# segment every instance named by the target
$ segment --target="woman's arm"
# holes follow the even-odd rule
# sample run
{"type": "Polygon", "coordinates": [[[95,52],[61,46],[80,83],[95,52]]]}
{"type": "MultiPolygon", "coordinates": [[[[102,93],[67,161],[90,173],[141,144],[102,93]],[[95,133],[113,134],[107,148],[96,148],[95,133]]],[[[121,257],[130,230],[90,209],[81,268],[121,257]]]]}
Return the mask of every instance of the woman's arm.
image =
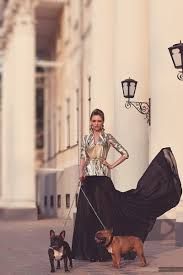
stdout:
{"type": "Polygon", "coordinates": [[[81,158],[80,161],[79,174],[79,178],[81,182],[85,179],[85,175],[84,171],[86,162],[86,160],[81,158]]]}
{"type": "Polygon", "coordinates": [[[104,166],[105,165],[110,169],[112,169],[120,164],[128,158],[126,155],[121,155],[118,160],[116,160],[113,164],[109,164],[105,159],[103,162],[104,166]]]}
{"type": "Polygon", "coordinates": [[[84,136],[81,144],[80,159],[79,174],[79,178],[81,182],[84,180],[85,176],[85,171],[84,173],[86,162],[86,147],[85,142],[85,138],[84,136]]]}
{"type": "Polygon", "coordinates": [[[127,151],[111,134],[108,134],[109,141],[108,139],[108,141],[110,145],[118,151],[121,155],[113,164],[110,164],[105,160],[104,159],[103,164],[107,166],[110,169],[112,169],[120,164],[124,161],[129,158],[129,155],[127,151]]]}

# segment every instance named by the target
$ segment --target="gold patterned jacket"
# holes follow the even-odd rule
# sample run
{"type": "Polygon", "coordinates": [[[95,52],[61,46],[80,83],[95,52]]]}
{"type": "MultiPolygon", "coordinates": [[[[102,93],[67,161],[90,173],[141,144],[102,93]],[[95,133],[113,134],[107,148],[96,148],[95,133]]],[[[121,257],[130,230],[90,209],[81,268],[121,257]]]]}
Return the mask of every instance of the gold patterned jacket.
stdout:
{"type": "Polygon", "coordinates": [[[125,155],[127,159],[129,156],[127,150],[110,134],[103,131],[100,135],[98,140],[96,144],[95,145],[94,136],[92,132],[88,135],[84,135],[81,146],[81,153],[80,157],[86,161],[85,168],[85,176],[95,176],[93,175],[102,176],[106,176],[110,177],[110,171],[107,166],[103,164],[103,160],[106,160],[109,150],[111,146],[115,148],[120,154],[125,155]]]}

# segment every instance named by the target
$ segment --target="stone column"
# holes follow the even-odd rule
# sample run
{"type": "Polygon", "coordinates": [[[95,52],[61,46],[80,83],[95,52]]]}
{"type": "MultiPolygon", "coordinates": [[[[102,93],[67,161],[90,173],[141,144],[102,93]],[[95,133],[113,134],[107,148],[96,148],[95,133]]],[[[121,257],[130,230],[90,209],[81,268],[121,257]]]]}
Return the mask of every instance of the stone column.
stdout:
{"type": "MultiPolygon", "coordinates": [[[[106,130],[110,132],[113,131],[113,125],[114,103],[114,95],[113,62],[113,35],[114,27],[113,23],[114,17],[114,1],[110,0],[104,0],[96,1],[96,0],[92,2],[92,19],[91,52],[91,61],[91,98],[92,96],[91,105],[91,110],[98,108],[103,110],[105,114],[106,119],[105,124],[106,130]]],[[[88,121],[86,121],[86,129],[88,129],[88,121]]],[[[88,90],[86,93],[88,99],[88,90]]]]}
{"type": "MultiPolygon", "coordinates": [[[[98,1],[92,1],[92,16],[91,14],[92,21],[91,44],[91,110],[98,108],[104,112],[105,116],[105,120],[104,125],[106,132],[113,133],[114,127],[114,80],[113,67],[114,63],[113,42],[113,35],[114,27],[113,23],[114,19],[114,1],[110,0],[102,0],[98,1]]],[[[111,150],[108,156],[108,160],[111,164],[114,159],[114,151],[111,150]]],[[[89,121],[85,117],[84,126],[84,133],[88,132],[89,121]]],[[[88,86],[87,91],[84,96],[84,100],[88,99],[88,86]]]]}
{"type": "MultiPolygon", "coordinates": [[[[176,76],[177,72],[174,67],[167,48],[179,42],[183,38],[182,31],[182,12],[183,4],[181,0],[177,0],[176,3],[170,0],[150,0],[149,13],[150,27],[149,31],[150,43],[150,84],[152,103],[152,122],[151,131],[150,154],[151,159],[156,155],[161,148],[166,147],[171,147],[177,161],[178,169],[180,174],[180,178],[182,178],[183,159],[182,155],[183,149],[183,136],[182,115],[183,87],[182,82],[178,80],[176,76]]],[[[178,206],[170,211],[161,216],[156,224],[159,235],[162,238],[175,238],[175,234],[178,242],[183,242],[182,234],[183,224],[183,204],[182,199],[178,206]]]]}
{"type": "MultiPolygon", "coordinates": [[[[148,101],[148,7],[148,1],[144,0],[115,0],[103,0],[92,2],[92,59],[92,71],[91,75],[92,81],[91,91],[92,97],[92,109],[97,107],[103,109],[105,113],[106,119],[105,125],[106,131],[111,132],[128,151],[131,157],[127,161],[112,171],[112,176],[116,187],[121,190],[125,190],[136,187],[137,181],[142,175],[148,165],[148,135],[149,127],[143,116],[133,107],[128,111],[125,107],[125,100],[122,95],[121,84],[121,80],[130,77],[136,79],[138,83],[135,99],[137,101],[148,101]]],[[[109,158],[109,163],[118,158],[119,154],[115,153],[112,149],[109,158]]]]}
{"type": "Polygon", "coordinates": [[[26,1],[19,8],[12,26],[12,32],[9,36],[5,51],[3,78],[3,97],[2,120],[2,191],[0,203],[2,217],[10,218],[36,218],[36,205],[35,200],[36,196],[35,191],[35,174],[34,170],[35,156],[35,35],[34,10],[30,1],[26,1]]]}
{"type": "MultiPolygon", "coordinates": [[[[114,134],[129,153],[129,159],[116,168],[113,172],[115,185],[119,190],[124,191],[128,190],[132,188],[136,188],[137,182],[143,174],[148,165],[149,154],[148,150],[149,144],[149,132],[150,128],[146,120],[144,115],[140,114],[133,106],[128,110],[125,106],[126,99],[123,96],[121,85],[121,81],[130,77],[138,81],[135,97],[131,100],[148,102],[149,94],[149,81],[148,58],[149,54],[148,33],[148,1],[144,0],[116,0],[113,23],[113,47],[112,49],[114,57],[113,72],[114,84],[112,94],[113,92],[114,104],[114,116],[113,120],[114,130],[114,134]]],[[[116,154],[115,159],[119,156],[116,154]]]]}

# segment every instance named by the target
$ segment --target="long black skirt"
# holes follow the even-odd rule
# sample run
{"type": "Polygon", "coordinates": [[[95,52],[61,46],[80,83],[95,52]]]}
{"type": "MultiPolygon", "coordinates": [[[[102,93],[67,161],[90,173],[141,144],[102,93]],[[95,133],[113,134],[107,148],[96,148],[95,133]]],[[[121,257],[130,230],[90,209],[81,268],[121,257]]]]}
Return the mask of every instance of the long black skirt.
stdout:
{"type": "Polygon", "coordinates": [[[80,190],[72,243],[72,248],[73,258],[85,260],[93,258],[97,258],[108,259],[110,256],[106,250],[102,247],[97,245],[94,239],[96,231],[103,229],[103,225],[107,228],[113,229],[113,235],[132,235],[140,237],[144,241],[149,233],[152,229],[157,217],[174,207],[178,204],[182,193],[181,184],[178,173],[175,159],[170,148],[163,148],[153,160],[139,181],[138,181],[136,189],[132,189],[126,192],[121,192],[115,189],[113,184],[110,178],[105,176],[90,176],[86,178],[80,190]],[[102,222],[102,225],[97,218],[82,191],[83,190],[102,222]]]}

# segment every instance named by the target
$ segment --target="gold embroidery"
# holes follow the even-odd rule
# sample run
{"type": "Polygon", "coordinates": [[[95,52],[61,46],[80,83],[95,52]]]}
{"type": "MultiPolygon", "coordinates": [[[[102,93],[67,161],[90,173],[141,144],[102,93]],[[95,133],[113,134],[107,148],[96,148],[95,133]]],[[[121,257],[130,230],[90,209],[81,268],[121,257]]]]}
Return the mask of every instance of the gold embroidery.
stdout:
{"type": "Polygon", "coordinates": [[[111,144],[120,154],[125,155],[126,155],[127,159],[129,157],[128,153],[124,147],[110,134],[106,134],[105,132],[102,132],[96,144],[95,145],[93,133],[84,136],[81,147],[81,158],[86,160],[85,175],[89,175],[90,176],[94,175],[101,176],[110,176],[110,171],[107,166],[103,165],[103,160],[106,160],[111,144]]]}

